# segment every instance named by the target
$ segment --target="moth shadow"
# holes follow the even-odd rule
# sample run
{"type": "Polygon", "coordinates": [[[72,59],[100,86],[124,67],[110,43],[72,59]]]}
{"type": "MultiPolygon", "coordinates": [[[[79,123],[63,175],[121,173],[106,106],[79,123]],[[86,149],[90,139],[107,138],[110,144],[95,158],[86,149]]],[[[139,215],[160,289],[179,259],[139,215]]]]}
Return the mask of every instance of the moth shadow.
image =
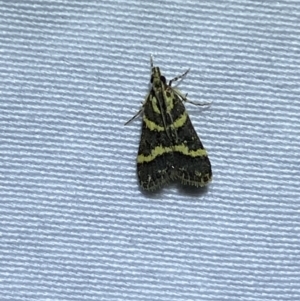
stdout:
{"type": "Polygon", "coordinates": [[[185,195],[188,195],[192,197],[198,197],[204,195],[208,192],[208,186],[200,187],[191,186],[187,185],[183,185],[180,183],[178,183],[177,187],[179,192],[185,195]]]}
{"type": "Polygon", "coordinates": [[[161,199],[163,194],[163,192],[165,188],[166,187],[162,187],[159,189],[152,191],[145,190],[140,187],[139,189],[142,194],[146,197],[150,199],[157,200],[157,199],[161,199]]]}

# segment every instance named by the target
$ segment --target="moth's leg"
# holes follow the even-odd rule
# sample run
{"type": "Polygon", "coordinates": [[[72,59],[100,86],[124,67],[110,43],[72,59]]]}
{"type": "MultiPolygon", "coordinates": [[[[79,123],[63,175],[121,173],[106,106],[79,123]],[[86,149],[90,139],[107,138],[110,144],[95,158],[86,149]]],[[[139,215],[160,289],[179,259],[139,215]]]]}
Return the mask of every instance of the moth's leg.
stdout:
{"type": "Polygon", "coordinates": [[[142,102],[142,106],[140,110],[131,118],[123,125],[126,125],[128,124],[137,117],[143,112],[144,106],[148,99],[150,94],[150,91],[145,98],[144,102],[142,102]]]}
{"type": "Polygon", "coordinates": [[[142,113],[143,109],[143,106],[135,115],[124,124],[125,125],[129,124],[129,123],[142,113]]]}
{"type": "Polygon", "coordinates": [[[200,106],[204,106],[211,105],[212,102],[204,102],[200,103],[191,101],[188,99],[187,98],[187,94],[183,94],[179,89],[175,88],[173,88],[174,93],[178,96],[179,96],[182,101],[188,102],[194,105],[200,106]]]}
{"type": "Polygon", "coordinates": [[[176,77],[169,81],[169,86],[171,86],[173,82],[175,82],[181,79],[187,75],[190,70],[189,68],[188,70],[183,73],[183,74],[176,77]]]}

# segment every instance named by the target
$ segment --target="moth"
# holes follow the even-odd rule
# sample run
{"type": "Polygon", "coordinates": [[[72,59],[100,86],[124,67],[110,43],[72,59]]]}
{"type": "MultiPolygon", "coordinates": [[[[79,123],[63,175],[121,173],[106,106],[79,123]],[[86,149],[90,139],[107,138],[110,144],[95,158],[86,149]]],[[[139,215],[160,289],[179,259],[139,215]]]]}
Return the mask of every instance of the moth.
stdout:
{"type": "Polygon", "coordinates": [[[183,102],[188,102],[198,105],[206,105],[210,103],[194,103],[188,100],[186,96],[179,89],[172,87],[172,83],[177,81],[185,77],[189,70],[171,80],[167,83],[166,78],[162,75],[159,67],[153,66],[153,59],[151,55],[151,88],[146,97],[139,112],[130,119],[125,125],[142,113],[143,115],[141,138],[137,158],[137,172],[139,181],[142,188],[149,191],[153,191],[159,189],[165,184],[172,181],[180,181],[182,184],[200,187],[207,185],[212,179],[212,173],[210,161],[207,154],[192,124],[183,102]]]}

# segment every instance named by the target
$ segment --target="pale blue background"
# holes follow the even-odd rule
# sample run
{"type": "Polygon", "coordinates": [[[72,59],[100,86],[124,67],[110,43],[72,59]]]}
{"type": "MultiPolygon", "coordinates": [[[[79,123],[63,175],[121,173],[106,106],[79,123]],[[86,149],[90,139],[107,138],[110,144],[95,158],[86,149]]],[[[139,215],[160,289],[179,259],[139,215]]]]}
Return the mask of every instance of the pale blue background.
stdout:
{"type": "Polygon", "coordinates": [[[251,301],[274,300],[300,300],[300,72],[300,1],[288,1],[67,1],[0,1],[0,300],[108,300],[119,301],[240,300],[251,301]],[[186,104],[190,116],[208,152],[213,166],[214,180],[207,190],[199,194],[174,184],[153,195],[141,193],[136,179],[135,162],[142,120],[137,119],[126,127],[122,125],[136,113],[148,89],[150,52],[155,55],[155,64],[161,67],[163,74],[169,79],[191,67],[191,72],[179,87],[193,101],[214,101],[208,110],[186,104]]]}

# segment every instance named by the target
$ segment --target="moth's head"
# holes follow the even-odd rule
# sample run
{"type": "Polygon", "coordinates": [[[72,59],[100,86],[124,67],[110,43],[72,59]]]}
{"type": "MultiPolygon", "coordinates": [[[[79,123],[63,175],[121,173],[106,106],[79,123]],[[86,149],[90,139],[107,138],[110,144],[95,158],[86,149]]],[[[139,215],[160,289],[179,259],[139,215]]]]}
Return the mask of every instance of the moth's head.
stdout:
{"type": "Polygon", "coordinates": [[[161,74],[159,67],[154,67],[152,68],[151,81],[150,79],[151,83],[151,84],[156,85],[161,84],[159,83],[164,83],[162,84],[166,85],[166,78],[162,75],[161,74]]]}

